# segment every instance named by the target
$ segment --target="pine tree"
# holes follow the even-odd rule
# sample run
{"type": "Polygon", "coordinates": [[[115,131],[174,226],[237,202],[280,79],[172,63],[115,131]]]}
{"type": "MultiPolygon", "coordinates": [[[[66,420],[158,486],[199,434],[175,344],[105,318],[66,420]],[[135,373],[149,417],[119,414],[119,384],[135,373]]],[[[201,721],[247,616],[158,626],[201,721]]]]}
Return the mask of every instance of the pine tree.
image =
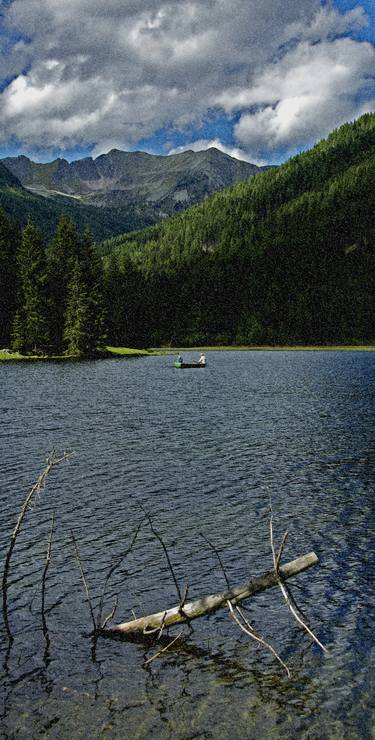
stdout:
{"type": "Polygon", "coordinates": [[[90,230],[86,228],[81,244],[79,255],[79,261],[84,279],[85,287],[88,296],[91,322],[90,332],[96,347],[100,347],[104,345],[106,337],[106,316],[104,296],[104,274],[102,260],[97,251],[90,230]]]}
{"type": "Polygon", "coordinates": [[[46,264],[44,248],[40,231],[30,222],[23,231],[20,245],[17,252],[18,280],[18,309],[14,320],[12,336],[13,340],[13,348],[26,353],[33,352],[37,353],[45,351],[49,343],[48,318],[48,304],[46,286],[46,264]]]}
{"type": "Polygon", "coordinates": [[[80,242],[76,228],[72,221],[63,215],[57,227],[56,233],[48,251],[48,289],[51,300],[50,327],[51,342],[57,351],[62,351],[64,343],[63,338],[65,316],[68,298],[68,288],[79,252],[80,242]]]}
{"type": "Polygon", "coordinates": [[[19,244],[20,236],[18,228],[7,217],[2,209],[0,209],[0,347],[5,347],[10,343],[12,322],[16,308],[17,280],[16,254],[19,244]]]}
{"type": "Polygon", "coordinates": [[[66,354],[80,356],[88,356],[94,353],[97,348],[97,336],[94,328],[95,324],[92,314],[92,304],[85,281],[83,270],[78,258],[76,258],[74,267],[68,287],[68,295],[63,336],[66,348],[66,354]]]}

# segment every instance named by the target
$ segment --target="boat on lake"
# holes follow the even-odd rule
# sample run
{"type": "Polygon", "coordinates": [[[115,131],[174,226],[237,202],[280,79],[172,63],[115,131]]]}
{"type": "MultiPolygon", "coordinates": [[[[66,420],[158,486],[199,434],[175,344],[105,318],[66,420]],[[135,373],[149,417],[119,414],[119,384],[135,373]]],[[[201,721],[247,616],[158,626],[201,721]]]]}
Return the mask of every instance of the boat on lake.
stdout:
{"type": "Polygon", "coordinates": [[[175,364],[174,364],[176,368],[202,368],[206,366],[206,363],[194,362],[189,363],[185,362],[179,363],[181,362],[175,362],[175,364]]]}

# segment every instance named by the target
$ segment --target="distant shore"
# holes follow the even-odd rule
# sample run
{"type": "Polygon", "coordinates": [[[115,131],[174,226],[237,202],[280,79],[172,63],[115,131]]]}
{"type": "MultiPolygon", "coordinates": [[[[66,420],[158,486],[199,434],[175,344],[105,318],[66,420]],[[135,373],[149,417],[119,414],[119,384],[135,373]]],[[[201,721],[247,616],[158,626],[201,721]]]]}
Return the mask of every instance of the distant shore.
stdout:
{"type": "Polygon", "coordinates": [[[9,350],[0,350],[0,362],[12,362],[50,361],[54,362],[61,361],[78,361],[81,359],[107,359],[111,357],[118,357],[131,358],[151,356],[169,355],[173,355],[179,352],[218,351],[291,351],[295,352],[302,351],[324,351],[329,352],[336,351],[375,352],[375,344],[353,345],[269,345],[215,346],[211,345],[190,347],[179,346],[173,347],[165,347],[145,349],[109,346],[95,356],[90,358],[80,357],[72,355],[23,355],[18,352],[13,352],[9,350]]]}
{"type": "Polygon", "coordinates": [[[267,345],[215,346],[200,346],[190,347],[178,346],[175,348],[163,347],[157,349],[153,347],[153,353],[155,354],[163,352],[173,354],[179,351],[183,352],[212,351],[364,351],[368,352],[375,351],[375,344],[356,344],[354,345],[267,345]]]}

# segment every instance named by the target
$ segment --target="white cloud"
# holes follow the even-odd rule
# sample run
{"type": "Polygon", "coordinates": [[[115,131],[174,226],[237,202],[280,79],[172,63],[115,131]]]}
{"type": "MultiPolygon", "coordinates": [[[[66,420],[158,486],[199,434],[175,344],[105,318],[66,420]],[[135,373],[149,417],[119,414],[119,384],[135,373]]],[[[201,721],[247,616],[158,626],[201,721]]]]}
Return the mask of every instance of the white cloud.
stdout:
{"type": "Polygon", "coordinates": [[[26,152],[38,147],[67,147],[95,145],[95,152],[103,151],[113,141],[118,148],[131,148],[160,129],[185,131],[186,139],[194,139],[194,130],[201,125],[207,115],[241,115],[235,130],[239,147],[221,149],[247,159],[280,143],[292,146],[305,136],[312,140],[363,108],[361,96],[368,83],[366,76],[373,61],[373,46],[343,36],[354,33],[367,22],[360,6],[347,13],[340,13],[329,6],[323,8],[318,0],[178,0],[14,0],[3,12],[5,31],[16,32],[24,38],[0,57],[0,75],[12,81],[0,95],[0,142],[19,140],[26,152]]]}
{"type": "Polygon", "coordinates": [[[348,38],[340,38],[331,42],[325,41],[318,44],[303,42],[277,62],[266,67],[248,90],[241,91],[225,100],[226,108],[257,106],[250,112],[243,113],[235,128],[235,134],[241,145],[254,151],[271,150],[281,145],[293,148],[304,143],[311,143],[344,121],[359,113],[356,95],[370,86],[375,63],[375,50],[369,43],[358,43],[348,38]]]}

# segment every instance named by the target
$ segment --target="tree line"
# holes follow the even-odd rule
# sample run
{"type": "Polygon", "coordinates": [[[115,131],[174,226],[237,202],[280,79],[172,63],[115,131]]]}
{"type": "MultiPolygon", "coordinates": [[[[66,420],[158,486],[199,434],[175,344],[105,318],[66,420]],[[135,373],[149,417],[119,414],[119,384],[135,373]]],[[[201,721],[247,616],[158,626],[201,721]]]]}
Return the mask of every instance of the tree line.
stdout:
{"type": "Polygon", "coordinates": [[[90,355],[106,343],[119,346],[143,346],[215,344],[347,343],[375,340],[375,239],[373,209],[375,177],[375,114],[367,114],[351,124],[345,124],[310,151],[209,198],[204,203],[142,231],[129,233],[99,245],[98,252],[88,231],[81,237],[70,219],[63,216],[50,243],[45,248],[41,234],[32,222],[20,233],[4,214],[0,214],[0,343],[21,351],[90,355]]]}
{"type": "Polygon", "coordinates": [[[143,344],[197,344],[316,343],[366,341],[375,338],[375,243],[373,209],[375,177],[375,114],[366,114],[353,123],[342,126],[308,152],[298,155],[281,166],[239,183],[181,214],[143,231],[118,237],[102,245],[108,279],[112,286],[109,296],[109,311],[118,344],[137,337],[143,344]],[[137,284],[137,291],[129,289],[132,282],[137,284]]]}
{"type": "Polygon", "coordinates": [[[73,222],[64,216],[60,220],[53,239],[46,248],[39,229],[30,221],[21,232],[0,210],[0,342],[3,347],[10,344],[13,350],[25,354],[63,354],[79,356],[93,355],[105,342],[105,324],[104,279],[102,261],[98,254],[89,231],[80,236],[73,222]]]}

